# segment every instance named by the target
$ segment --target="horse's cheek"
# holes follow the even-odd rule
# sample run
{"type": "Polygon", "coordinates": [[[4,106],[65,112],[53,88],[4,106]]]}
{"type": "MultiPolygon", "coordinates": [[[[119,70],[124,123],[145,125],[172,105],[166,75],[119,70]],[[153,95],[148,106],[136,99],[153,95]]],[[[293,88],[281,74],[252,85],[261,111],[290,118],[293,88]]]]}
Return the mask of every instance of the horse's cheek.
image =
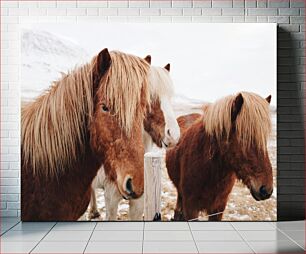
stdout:
{"type": "Polygon", "coordinates": [[[112,140],[111,139],[110,130],[108,129],[106,124],[103,124],[108,120],[96,114],[95,118],[90,127],[90,141],[91,147],[95,153],[99,154],[100,156],[105,155],[106,151],[108,150],[112,140]]]}

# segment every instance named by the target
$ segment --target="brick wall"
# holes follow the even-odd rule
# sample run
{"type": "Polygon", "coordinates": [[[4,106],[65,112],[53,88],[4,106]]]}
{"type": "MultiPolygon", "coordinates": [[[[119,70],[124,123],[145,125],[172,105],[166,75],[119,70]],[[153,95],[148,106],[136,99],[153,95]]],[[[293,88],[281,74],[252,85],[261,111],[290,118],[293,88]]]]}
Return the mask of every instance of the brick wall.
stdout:
{"type": "Polygon", "coordinates": [[[20,85],[18,81],[20,68],[19,64],[20,48],[18,29],[18,24],[24,23],[43,22],[73,23],[84,22],[227,22],[249,22],[253,23],[270,22],[279,23],[278,34],[278,220],[304,218],[304,186],[305,182],[304,165],[304,115],[305,53],[305,0],[201,0],[173,1],[169,0],[159,1],[154,0],[138,1],[129,1],[1,1],[1,216],[19,216],[20,212],[20,126],[19,107],[20,85]]]}

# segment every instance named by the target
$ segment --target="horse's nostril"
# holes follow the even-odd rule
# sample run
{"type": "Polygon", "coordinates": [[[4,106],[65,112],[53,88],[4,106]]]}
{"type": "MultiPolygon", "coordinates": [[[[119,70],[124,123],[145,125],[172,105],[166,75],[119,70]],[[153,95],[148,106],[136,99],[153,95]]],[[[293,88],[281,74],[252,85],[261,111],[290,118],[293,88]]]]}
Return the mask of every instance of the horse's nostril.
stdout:
{"type": "Polygon", "coordinates": [[[167,133],[170,137],[171,136],[170,132],[170,128],[169,130],[168,128],[167,133]]]}
{"type": "Polygon", "coordinates": [[[126,182],[126,192],[129,194],[133,193],[132,180],[133,179],[129,178],[128,179],[126,182]]]}
{"type": "Polygon", "coordinates": [[[261,186],[259,192],[260,190],[260,195],[264,197],[269,196],[269,195],[265,187],[266,186],[261,186]]]}

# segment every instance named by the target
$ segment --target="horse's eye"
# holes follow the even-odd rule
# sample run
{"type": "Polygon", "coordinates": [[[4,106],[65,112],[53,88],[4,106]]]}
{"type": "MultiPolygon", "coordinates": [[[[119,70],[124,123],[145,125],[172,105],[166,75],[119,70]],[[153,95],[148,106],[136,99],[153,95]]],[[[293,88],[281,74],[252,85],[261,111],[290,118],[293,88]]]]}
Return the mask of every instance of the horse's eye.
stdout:
{"type": "Polygon", "coordinates": [[[102,110],[105,112],[109,112],[109,108],[104,104],[102,104],[102,110]]]}

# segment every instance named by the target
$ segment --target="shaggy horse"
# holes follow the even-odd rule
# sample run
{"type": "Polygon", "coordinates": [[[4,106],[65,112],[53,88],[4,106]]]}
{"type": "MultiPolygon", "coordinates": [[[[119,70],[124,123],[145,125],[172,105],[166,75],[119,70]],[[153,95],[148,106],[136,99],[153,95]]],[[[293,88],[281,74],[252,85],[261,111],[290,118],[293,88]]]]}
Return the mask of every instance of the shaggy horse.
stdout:
{"type": "MultiPolygon", "coordinates": [[[[151,150],[154,142],[159,147],[167,148],[176,144],[180,136],[180,131],[171,104],[171,99],[173,95],[173,84],[169,74],[170,70],[170,63],[163,68],[151,66],[149,82],[151,99],[151,110],[148,109],[147,116],[144,120],[144,125],[143,140],[146,153],[151,150]]],[[[103,188],[105,192],[104,192],[106,212],[106,220],[116,220],[117,216],[118,205],[122,197],[119,192],[115,182],[110,181],[105,174],[102,166],[93,182],[93,189],[98,188],[103,188]]],[[[130,220],[143,220],[144,201],[143,196],[138,199],[129,200],[129,216],[130,220]]],[[[89,217],[90,219],[101,216],[100,215],[97,209],[95,193],[93,190],[89,211],[89,217]]]]}
{"type": "Polygon", "coordinates": [[[241,180],[249,189],[255,200],[265,200],[271,196],[273,189],[272,169],[267,150],[267,143],[271,130],[271,123],[269,107],[271,96],[265,99],[253,93],[242,92],[237,95],[229,96],[205,107],[203,116],[195,114],[188,123],[184,116],[179,119],[183,131],[179,143],[173,148],[168,150],[166,156],[166,164],[169,176],[176,188],[178,194],[174,220],[189,220],[197,218],[199,212],[204,210],[209,214],[216,214],[209,217],[209,220],[221,220],[228,198],[236,179],[241,180]]]}
{"type": "Polygon", "coordinates": [[[144,59],[116,51],[110,52],[105,48],[88,63],[72,71],[54,84],[49,90],[34,101],[23,106],[21,116],[21,178],[21,215],[23,221],[75,221],[84,213],[88,206],[91,194],[91,184],[102,163],[109,177],[118,182],[118,189],[122,196],[129,198],[139,198],[143,193],[144,186],[143,173],[143,155],[142,130],[147,108],[150,107],[150,92],[148,82],[150,66],[144,59]]]}

